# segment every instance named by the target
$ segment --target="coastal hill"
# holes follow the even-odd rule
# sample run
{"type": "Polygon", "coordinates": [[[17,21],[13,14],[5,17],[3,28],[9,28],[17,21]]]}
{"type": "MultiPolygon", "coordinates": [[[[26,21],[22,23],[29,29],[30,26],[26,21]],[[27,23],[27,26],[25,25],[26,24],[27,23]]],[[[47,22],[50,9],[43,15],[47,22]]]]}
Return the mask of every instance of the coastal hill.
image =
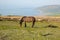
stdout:
{"type": "Polygon", "coordinates": [[[45,6],[39,7],[36,9],[41,11],[40,12],[42,11],[44,13],[51,16],[54,15],[52,16],[60,15],[60,5],[49,5],[45,6]]]}

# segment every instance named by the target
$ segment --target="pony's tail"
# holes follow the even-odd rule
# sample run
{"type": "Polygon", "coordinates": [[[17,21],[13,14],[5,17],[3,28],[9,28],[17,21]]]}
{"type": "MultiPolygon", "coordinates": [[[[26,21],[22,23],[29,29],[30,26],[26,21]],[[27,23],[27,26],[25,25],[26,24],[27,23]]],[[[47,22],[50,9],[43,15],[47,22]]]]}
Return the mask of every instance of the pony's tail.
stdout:
{"type": "Polygon", "coordinates": [[[32,27],[32,29],[34,25],[36,21],[36,20],[33,16],[34,19],[32,27]]]}
{"type": "Polygon", "coordinates": [[[35,17],[34,19],[34,23],[36,21],[35,17]]]}

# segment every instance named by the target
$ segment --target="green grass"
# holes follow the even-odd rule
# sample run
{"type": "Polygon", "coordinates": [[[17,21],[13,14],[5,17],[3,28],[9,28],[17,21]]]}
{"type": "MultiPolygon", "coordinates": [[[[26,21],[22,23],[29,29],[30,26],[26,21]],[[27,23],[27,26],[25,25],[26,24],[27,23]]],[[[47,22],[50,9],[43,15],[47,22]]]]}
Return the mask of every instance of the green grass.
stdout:
{"type": "Polygon", "coordinates": [[[9,21],[0,21],[0,40],[60,40],[60,22],[48,22],[50,23],[45,22],[41,23],[42,22],[36,22],[34,28],[31,27],[32,24],[31,23],[27,23],[27,27],[25,29],[24,24],[24,22],[22,27],[20,27],[19,22],[9,21]],[[59,27],[55,28],[46,27],[50,24],[58,26],[59,27]],[[42,36],[47,34],[49,33],[51,35],[44,36],[42,36]]]}

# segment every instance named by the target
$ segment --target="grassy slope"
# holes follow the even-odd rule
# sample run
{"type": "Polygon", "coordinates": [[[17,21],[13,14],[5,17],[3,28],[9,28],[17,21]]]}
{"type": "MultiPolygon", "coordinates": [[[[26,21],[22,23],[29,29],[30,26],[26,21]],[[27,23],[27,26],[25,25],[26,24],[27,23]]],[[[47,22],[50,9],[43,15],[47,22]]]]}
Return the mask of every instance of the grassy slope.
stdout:
{"type": "Polygon", "coordinates": [[[17,22],[9,21],[11,22],[7,21],[0,21],[0,40],[60,40],[60,23],[52,22],[48,23],[44,22],[45,23],[38,22],[37,21],[34,27],[35,28],[31,28],[31,23],[26,23],[29,25],[25,28],[23,24],[23,27],[19,27],[19,22],[17,22]],[[47,26],[48,24],[52,24],[58,26],[58,28],[48,28],[47,26]],[[43,35],[48,34],[48,33],[52,35],[42,36],[43,35]]]}

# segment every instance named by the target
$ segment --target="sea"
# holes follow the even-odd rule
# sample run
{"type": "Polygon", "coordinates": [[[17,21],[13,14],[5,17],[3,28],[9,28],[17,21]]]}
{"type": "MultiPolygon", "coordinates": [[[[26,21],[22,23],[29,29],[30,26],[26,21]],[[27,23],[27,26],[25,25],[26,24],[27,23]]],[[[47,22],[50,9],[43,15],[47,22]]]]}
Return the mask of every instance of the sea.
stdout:
{"type": "Polygon", "coordinates": [[[15,15],[26,16],[36,16],[40,14],[41,13],[37,10],[33,8],[10,8],[12,9],[9,8],[7,9],[0,9],[0,14],[5,15],[15,15]]]}

